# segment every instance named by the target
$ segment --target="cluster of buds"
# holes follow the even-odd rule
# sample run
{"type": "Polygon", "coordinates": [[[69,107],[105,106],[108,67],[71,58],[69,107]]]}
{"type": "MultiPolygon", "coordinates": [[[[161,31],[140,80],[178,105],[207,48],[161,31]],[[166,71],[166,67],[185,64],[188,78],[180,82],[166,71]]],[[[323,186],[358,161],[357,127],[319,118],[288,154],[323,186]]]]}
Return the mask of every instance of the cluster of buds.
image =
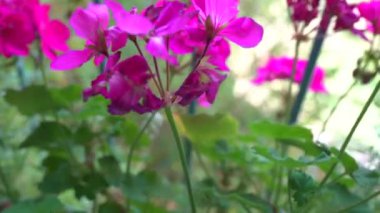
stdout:
{"type": "Polygon", "coordinates": [[[21,56],[25,56],[29,55],[29,46],[37,39],[39,39],[42,51],[47,58],[54,59],[56,56],[57,51],[66,51],[68,47],[66,43],[70,36],[70,31],[63,23],[57,20],[51,20],[49,16],[50,5],[46,4],[42,4],[37,0],[0,0],[0,54],[6,57],[21,56]]]}
{"type": "Polygon", "coordinates": [[[82,50],[70,50],[53,60],[51,68],[57,70],[71,70],[79,67],[93,58],[96,66],[106,61],[105,69],[92,83],[91,87],[86,89],[83,94],[85,100],[96,95],[100,95],[109,100],[109,113],[119,115],[133,111],[139,113],[151,112],[175,103],[185,106],[200,98],[206,99],[210,104],[214,102],[220,85],[225,80],[228,69],[226,61],[230,53],[229,40],[245,48],[255,47],[261,40],[263,35],[263,28],[250,17],[238,17],[238,0],[192,0],[190,5],[177,1],[160,0],[139,12],[136,8],[126,11],[121,4],[113,0],[105,0],[105,4],[91,4],[85,9],[80,8],[75,10],[70,19],[70,23],[76,34],[86,42],[82,50]],[[127,45],[134,45],[140,54],[122,57],[121,50],[127,45]],[[180,63],[180,58],[190,58],[186,55],[193,55],[194,64],[187,72],[180,63]],[[173,89],[171,85],[172,78],[179,74],[184,75],[184,80],[180,86],[173,89]],[[110,11],[115,21],[115,26],[110,26],[110,11]]]}
{"type": "Polygon", "coordinates": [[[371,82],[380,72],[380,49],[376,48],[375,46],[376,39],[378,39],[380,34],[380,1],[373,1],[369,2],[364,2],[359,4],[358,7],[360,14],[367,22],[367,32],[371,35],[367,36],[369,43],[370,48],[364,54],[357,62],[357,66],[353,73],[354,78],[358,79],[361,83],[366,84],[371,82]]]}

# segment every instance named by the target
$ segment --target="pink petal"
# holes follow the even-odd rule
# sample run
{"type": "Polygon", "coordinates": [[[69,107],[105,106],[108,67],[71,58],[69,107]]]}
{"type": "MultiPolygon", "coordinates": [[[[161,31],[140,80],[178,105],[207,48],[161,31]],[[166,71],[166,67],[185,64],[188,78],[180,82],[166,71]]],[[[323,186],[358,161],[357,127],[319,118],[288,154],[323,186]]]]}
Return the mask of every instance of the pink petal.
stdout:
{"type": "Polygon", "coordinates": [[[132,14],[124,9],[122,5],[122,4],[112,0],[105,0],[105,3],[108,7],[113,13],[114,18],[118,27],[123,30],[130,34],[137,35],[146,34],[152,30],[153,29],[153,25],[150,21],[150,20],[138,14],[132,14]]]}
{"type": "Polygon", "coordinates": [[[226,28],[221,31],[220,35],[222,35],[228,38],[228,39],[242,47],[247,48],[254,47],[259,44],[259,43],[262,39],[263,35],[263,27],[254,21],[252,18],[243,17],[235,20],[230,23],[226,28]]]}
{"type": "Polygon", "coordinates": [[[146,49],[150,54],[154,56],[165,60],[174,65],[178,65],[178,61],[177,61],[176,57],[170,55],[168,51],[167,47],[163,38],[161,37],[151,37],[147,45],[146,44],[146,49]]]}
{"type": "Polygon", "coordinates": [[[205,12],[207,16],[210,16],[211,20],[217,28],[229,22],[238,16],[238,7],[239,1],[237,0],[222,0],[224,1],[218,0],[204,0],[205,4],[205,12]]]}
{"type": "Polygon", "coordinates": [[[107,31],[107,37],[106,35],[107,43],[109,43],[113,52],[117,51],[126,45],[128,40],[128,34],[117,27],[113,27],[107,31]]]}
{"type": "Polygon", "coordinates": [[[75,32],[78,36],[87,40],[90,40],[91,42],[96,43],[97,39],[98,27],[98,20],[95,14],[85,10],[79,8],[79,9],[75,10],[70,19],[70,24],[73,28],[75,32]]]}
{"type": "Polygon", "coordinates": [[[90,3],[87,9],[86,10],[95,14],[99,23],[99,27],[103,30],[105,30],[108,28],[109,22],[110,16],[109,18],[109,13],[108,8],[106,5],[102,4],[98,4],[90,3]]]}
{"type": "Polygon", "coordinates": [[[51,69],[56,70],[71,70],[80,67],[92,57],[94,53],[92,50],[86,49],[84,50],[72,50],[65,53],[61,55],[54,60],[53,61],[51,65],[51,69]]]}
{"type": "Polygon", "coordinates": [[[94,61],[95,66],[99,66],[105,59],[106,58],[105,55],[101,54],[97,54],[96,56],[95,54],[94,61]]]}

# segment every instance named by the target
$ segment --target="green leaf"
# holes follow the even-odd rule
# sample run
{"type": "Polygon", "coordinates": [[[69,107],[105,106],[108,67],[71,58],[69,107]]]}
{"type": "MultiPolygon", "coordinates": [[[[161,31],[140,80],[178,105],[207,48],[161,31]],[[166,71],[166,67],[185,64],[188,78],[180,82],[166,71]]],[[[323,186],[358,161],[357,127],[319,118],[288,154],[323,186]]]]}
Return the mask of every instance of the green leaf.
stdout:
{"type": "Polygon", "coordinates": [[[257,122],[251,125],[251,135],[249,135],[248,139],[253,137],[258,138],[262,137],[276,140],[276,142],[283,143],[297,147],[305,151],[306,154],[313,155],[320,155],[323,150],[313,143],[313,137],[312,132],[308,129],[300,126],[292,125],[288,125],[277,123],[271,123],[267,121],[260,121],[262,122],[257,122]]]}
{"type": "Polygon", "coordinates": [[[273,149],[268,149],[268,147],[255,147],[253,150],[254,154],[258,155],[262,160],[262,156],[263,158],[269,161],[288,168],[297,168],[304,167],[312,165],[331,164],[335,161],[335,159],[330,157],[327,155],[323,153],[320,155],[314,158],[306,157],[307,156],[302,157],[297,160],[289,157],[287,156],[283,156],[275,150],[273,149]]]}
{"type": "Polygon", "coordinates": [[[359,186],[364,187],[371,189],[379,185],[380,183],[380,172],[376,170],[370,170],[363,168],[359,168],[359,169],[353,172],[352,177],[359,186]]]}
{"type": "Polygon", "coordinates": [[[65,212],[64,206],[63,205],[58,199],[58,198],[52,195],[50,195],[34,200],[29,200],[20,202],[13,205],[9,208],[3,211],[3,213],[48,213],[55,212],[53,213],[65,212]]]}
{"type": "Polygon", "coordinates": [[[230,115],[224,114],[209,115],[203,114],[194,116],[188,115],[176,115],[176,121],[178,126],[181,133],[189,138],[193,143],[209,141],[213,141],[221,139],[227,139],[232,138],[236,136],[238,132],[238,121],[230,115]]]}
{"type": "Polygon", "coordinates": [[[30,135],[27,138],[21,145],[21,147],[34,147],[44,149],[52,149],[64,147],[72,138],[72,134],[69,129],[65,126],[57,122],[42,122],[38,128],[34,130],[34,132],[30,135]]]}
{"type": "Polygon", "coordinates": [[[13,90],[11,89],[6,91],[5,100],[10,104],[16,107],[22,114],[30,116],[30,115],[48,113],[52,112],[59,109],[64,107],[54,99],[50,93],[46,88],[47,87],[34,85],[26,88],[22,90],[13,90]]]}
{"type": "Polygon", "coordinates": [[[299,206],[303,206],[308,203],[311,198],[312,198],[314,194],[316,189],[318,188],[318,184],[316,183],[312,177],[301,171],[295,170],[296,171],[291,171],[289,177],[289,186],[290,188],[293,192],[292,196],[298,205],[299,206]]]}
{"type": "Polygon", "coordinates": [[[42,192],[47,193],[55,193],[57,194],[62,192],[68,189],[72,188],[72,187],[76,180],[71,174],[71,166],[69,162],[63,159],[58,158],[56,157],[52,157],[50,156],[44,160],[44,164],[48,169],[43,179],[39,185],[39,188],[42,192]]]}
{"type": "Polygon", "coordinates": [[[77,113],[77,117],[81,119],[86,119],[91,117],[100,116],[109,116],[109,114],[107,110],[109,101],[103,97],[99,96],[94,96],[96,97],[92,97],[87,101],[85,102],[83,107],[79,113],[77,113]]]}
{"type": "Polygon", "coordinates": [[[70,85],[70,86],[62,88],[50,88],[49,91],[54,100],[61,105],[66,107],[67,108],[71,107],[73,103],[82,99],[82,87],[77,85],[70,85]]]}
{"type": "MultiPolygon", "coordinates": [[[[345,169],[346,173],[350,174],[358,169],[359,167],[355,159],[346,152],[344,152],[341,157],[340,160],[340,161],[343,165],[345,169]]],[[[338,157],[340,151],[334,147],[333,146],[330,150],[334,155],[338,157]]]]}
{"type": "Polygon", "coordinates": [[[108,187],[108,185],[102,174],[101,174],[97,172],[91,172],[87,174],[86,174],[82,177],[80,181],[77,181],[74,187],[76,196],[79,200],[82,197],[86,197],[89,199],[94,199],[97,193],[98,193],[104,190],[108,187]]]}
{"type": "Polygon", "coordinates": [[[87,144],[92,141],[92,140],[95,136],[95,135],[90,129],[87,125],[81,125],[74,134],[74,137],[75,143],[82,144],[87,144]]]}
{"type": "Polygon", "coordinates": [[[100,159],[99,158],[99,162],[101,169],[102,174],[106,177],[105,178],[109,184],[119,186],[122,181],[123,175],[120,169],[119,163],[118,162],[115,157],[111,156],[107,156],[100,159]]]}
{"type": "MultiPolygon", "coordinates": [[[[305,211],[310,213],[331,212],[337,212],[340,210],[344,209],[349,206],[362,200],[363,198],[353,193],[346,187],[342,185],[338,184],[329,184],[328,187],[324,187],[321,191],[316,192],[314,198],[307,206],[310,211],[305,211]]],[[[378,212],[374,210],[371,211],[367,202],[361,205],[354,208],[349,211],[344,212],[347,213],[367,213],[378,212]]]]}

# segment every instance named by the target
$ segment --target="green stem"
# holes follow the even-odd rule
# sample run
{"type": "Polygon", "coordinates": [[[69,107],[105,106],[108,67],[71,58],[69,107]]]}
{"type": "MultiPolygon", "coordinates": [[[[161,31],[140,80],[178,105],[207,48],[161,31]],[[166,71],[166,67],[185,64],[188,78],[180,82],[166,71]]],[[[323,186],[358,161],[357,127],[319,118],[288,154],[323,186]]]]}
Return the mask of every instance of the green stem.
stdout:
{"type": "Polygon", "coordinates": [[[143,134],[147,128],[150,124],[153,119],[154,119],[156,112],[153,112],[149,118],[132,143],[130,148],[129,151],[127,159],[127,163],[126,172],[128,178],[130,175],[130,171],[132,159],[134,151],[136,148],[140,140],[143,135],[143,134]]]}
{"type": "Polygon", "coordinates": [[[350,131],[343,144],[341,148],[337,157],[338,159],[338,161],[333,164],[322,181],[321,180],[320,187],[322,187],[323,186],[332,174],[337,165],[345,151],[350,142],[352,137],[356,130],[362,119],[366,113],[369,107],[375,98],[377,94],[380,89],[380,81],[379,81],[376,86],[366,103],[363,108],[359,115],[350,131]]]}
{"type": "Polygon", "coordinates": [[[321,130],[318,137],[316,138],[319,138],[321,134],[325,131],[327,125],[332,116],[335,112],[339,106],[341,102],[345,99],[352,90],[357,83],[357,81],[354,81],[351,85],[346,91],[343,95],[341,95],[332,109],[329,114],[325,121],[323,122],[321,130]]]}
{"type": "Polygon", "coordinates": [[[288,103],[286,108],[285,119],[290,120],[289,115],[290,110],[292,105],[292,92],[293,84],[294,82],[297,69],[297,65],[299,58],[299,51],[301,43],[301,41],[300,39],[296,39],[295,47],[295,51],[293,60],[291,76],[289,82],[288,89],[286,95],[287,100],[288,98],[288,103]]]}
{"type": "Polygon", "coordinates": [[[18,76],[21,89],[24,89],[26,86],[25,73],[24,66],[25,66],[24,62],[24,58],[18,57],[17,60],[16,64],[16,68],[18,76]]]}
{"type": "Polygon", "coordinates": [[[191,207],[191,211],[192,213],[196,213],[196,210],[195,203],[192,191],[191,183],[189,174],[186,162],[185,156],[180,138],[174,119],[172,112],[170,107],[166,107],[165,110],[166,115],[172,131],[176,144],[180,158],[181,163],[185,178],[186,185],[189,198],[189,200],[191,207]]]}
{"type": "Polygon", "coordinates": [[[288,178],[288,182],[287,186],[288,184],[287,191],[288,200],[289,208],[289,212],[292,213],[294,208],[293,207],[292,199],[291,194],[290,181],[290,177],[289,179],[291,171],[288,168],[288,172],[287,174],[288,178]]]}
{"type": "Polygon", "coordinates": [[[363,204],[376,197],[380,195],[380,191],[378,191],[376,192],[364,199],[350,206],[340,210],[335,213],[340,213],[349,212],[349,210],[351,210],[363,204]]]}

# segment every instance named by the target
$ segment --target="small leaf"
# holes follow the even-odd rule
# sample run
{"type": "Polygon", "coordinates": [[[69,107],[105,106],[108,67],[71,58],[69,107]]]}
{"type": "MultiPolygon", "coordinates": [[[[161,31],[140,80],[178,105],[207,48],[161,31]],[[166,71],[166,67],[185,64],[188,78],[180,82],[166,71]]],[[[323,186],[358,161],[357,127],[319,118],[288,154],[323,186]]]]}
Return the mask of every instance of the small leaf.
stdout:
{"type": "Polygon", "coordinates": [[[176,115],[176,121],[182,134],[188,137],[191,141],[195,143],[200,142],[211,141],[215,141],[221,139],[227,139],[232,138],[236,136],[238,132],[238,123],[236,119],[229,115],[223,114],[209,115],[203,114],[194,116],[188,115],[176,115]]]}
{"type": "Polygon", "coordinates": [[[353,172],[352,176],[358,185],[362,187],[373,188],[379,185],[380,183],[380,172],[376,170],[370,170],[363,168],[359,168],[359,169],[353,172]]]}
{"type": "Polygon", "coordinates": [[[84,104],[84,105],[80,112],[77,114],[78,118],[85,119],[90,117],[99,116],[108,116],[109,114],[107,110],[109,101],[103,97],[99,96],[96,96],[89,99],[89,100],[82,104],[84,104]]]}
{"type": "Polygon", "coordinates": [[[47,158],[44,162],[44,164],[50,166],[47,168],[49,168],[43,179],[39,185],[39,188],[42,192],[47,193],[55,193],[57,194],[71,188],[75,182],[75,178],[71,175],[71,168],[69,162],[63,160],[59,162],[58,158],[54,158],[55,160],[54,164],[48,160],[53,159],[51,158],[47,158]]]}
{"type": "Polygon", "coordinates": [[[82,99],[82,89],[80,86],[76,85],[72,85],[67,87],[61,88],[50,88],[49,91],[53,99],[62,106],[64,106],[67,108],[68,108],[74,103],[72,102],[78,101],[82,99]]]}
{"type": "MultiPolygon", "coordinates": [[[[343,165],[346,171],[346,173],[350,174],[358,169],[359,167],[355,159],[346,152],[344,152],[341,157],[340,160],[340,161],[343,165]]],[[[334,155],[338,157],[340,151],[334,147],[333,146],[330,150],[334,155]]]]}
{"type": "Polygon", "coordinates": [[[85,197],[89,199],[94,199],[97,193],[102,191],[106,189],[108,185],[102,174],[96,172],[92,172],[83,176],[81,180],[76,182],[76,185],[74,186],[76,198],[80,199],[81,197],[85,197]]]}
{"type": "Polygon", "coordinates": [[[286,156],[283,156],[275,150],[271,149],[269,149],[266,147],[255,147],[253,151],[254,151],[254,154],[258,155],[272,162],[288,168],[296,168],[305,167],[311,165],[330,164],[334,162],[336,160],[323,153],[319,156],[311,158],[309,157],[304,156],[297,160],[286,156]]]}
{"type": "Polygon", "coordinates": [[[34,132],[30,135],[27,138],[21,145],[21,147],[34,147],[44,149],[50,149],[59,148],[66,145],[65,143],[69,142],[72,138],[72,134],[69,129],[65,126],[57,122],[42,122],[38,128],[34,130],[34,132]]]}
{"type": "Polygon", "coordinates": [[[293,195],[293,199],[297,202],[298,206],[304,206],[312,198],[315,191],[318,188],[318,184],[316,183],[312,177],[301,171],[291,171],[289,177],[289,186],[292,191],[294,191],[293,195]]]}

